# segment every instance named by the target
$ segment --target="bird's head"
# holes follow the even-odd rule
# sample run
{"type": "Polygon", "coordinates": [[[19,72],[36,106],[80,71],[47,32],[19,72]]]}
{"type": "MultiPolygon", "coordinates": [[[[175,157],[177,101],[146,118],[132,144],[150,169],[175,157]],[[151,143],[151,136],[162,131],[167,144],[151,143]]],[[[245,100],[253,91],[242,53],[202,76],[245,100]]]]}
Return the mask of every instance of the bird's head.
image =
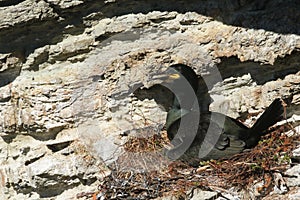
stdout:
{"type": "Polygon", "coordinates": [[[196,98],[196,94],[198,89],[198,78],[196,74],[193,69],[186,65],[182,64],[176,64],[170,66],[167,71],[167,76],[164,82],[167,86],[173,93],[175,96],[172,107],[173,108],[190,110],[191,109],[196,98]]]}
{"type": "Polygon", "coordinates": [[[173,64],[175,65],[171,65],[167,71],[168,75],[166,82],[170,83],[177,87],[178,86],[177,84],[183,85],[183,86],[188,84],[191,86],[195,93],[197,92],[198,88],[198,78],[194,70],[190,67],[186,65],[182,64],[173,64]]]}

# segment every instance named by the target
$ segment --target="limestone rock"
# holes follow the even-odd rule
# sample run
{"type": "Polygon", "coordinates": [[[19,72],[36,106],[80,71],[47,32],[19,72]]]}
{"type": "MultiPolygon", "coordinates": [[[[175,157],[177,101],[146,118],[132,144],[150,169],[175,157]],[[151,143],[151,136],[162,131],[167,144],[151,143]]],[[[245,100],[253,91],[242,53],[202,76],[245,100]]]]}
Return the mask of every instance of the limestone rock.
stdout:
{"type": "Polygon", "coordinates": [[[299,186],[300,182],[300,165],[295,165],[295,166],[291,168],[286,171],[286,175],[291,176],[287,178],[287,185],[290,186],[299,186]]]}
{"type": "MultiPolygon", "coordinates": [[[[275,97],[282,97],[287,105],[286,111],[289,122],[296,125],[300,122],[291,118],[300,115],[299,51],[300,47],[299,26],[299,4],[295,1],[250,1],[231,2],[209,1],[175,1],[161,2],[143,1],[49,0],[35,1],[31,0],[13,1],[1,0],[0,5],[0,162],[0,199],[38,199],[43,198],[74,199],[78,192],[94,193],[102,176],[109,172],[105,165],[113,163],[124,151],[122,145],[128,138],[125,133],[147,127],[160,127],[165,123],[165,119],[173,94],[161,86],[164,73],[168,66],[175,63],[184,63],[192,67],[203,79],[200,86],[207,86],[213,102],[208,99],[203,99],[203,107],[209,106],[211,110],[225,113],[232,117],[248,118],[247,123],[251,124],[254,120],[275,97]],[[283,9],[287,10],[282,18],[283,9]]],[[[206,91],[199,91],[199,97],[206,91]]]]}
{"type": "Polygon", "coordinates": [[[44,20],[50,18],[52,18],[58,16],[54,13],[52,8],[44,1],[39,1],[37,2],[29,0],[27,0],[15,5],[0,8],[0,13],[1,18],[0,23],[0,29],[8,28],[14,26],[18,24],[26,23],[30,21],[39,19],[40,20],[44,20]]]}
{"type": "Polygon", "coordinates": [[[191,200],[195,200],[200,199],[207,200],[212,199],[217,197],[218,193],[216,192],[205,191],[199,190],[195,190],[193,193],[191,200]]]}

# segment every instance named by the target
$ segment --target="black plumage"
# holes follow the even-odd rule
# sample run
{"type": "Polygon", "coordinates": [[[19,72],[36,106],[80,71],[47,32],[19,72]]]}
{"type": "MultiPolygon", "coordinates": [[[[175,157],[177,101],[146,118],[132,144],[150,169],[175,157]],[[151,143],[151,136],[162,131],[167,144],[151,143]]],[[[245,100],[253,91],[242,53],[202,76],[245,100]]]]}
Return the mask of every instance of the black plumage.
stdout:
{"type": "Polygon", "coordinates": [[[190,99],[190,95],[186,95],[187,88],[186,83],[182,85],[181,80],[186,79],[195,93],[197,93],[198,87],[198,79],[193,69],[185,65],[179,64],[170,67],[176,71],[177,75],[172,77],[178,77],[169,82],[175,85],[181,85],[177,91],[179,94],[174,97],[173,106],[168,112],[166,125],[168,137],[172,142],[175,147],[167,152],[167,154],[170,158],[179,158],[192,164],[196,164],[199,160],[216,159],[220,159],[229,157],[235,154],[239,153],[245,149],[254,147],[258,143],[262,136],[266,134],[266,130],[277,122],[281,118],[283,111],[282,103],[280,99],[275,99],[250,129],[242,123],[232,118],[216,112],[200,112],[200,110],[194,109],[197,104],[197,99],[190,99]],[[181,151],[187,144],[189,145],[186,151],[181,151]],[[178,134],[178,130],[181,125],[182,132],[178,134]],[[196,134],[191,134],[196,131],[196,134]],[[198,120],[196,123],[194,119],[198,120]]]}

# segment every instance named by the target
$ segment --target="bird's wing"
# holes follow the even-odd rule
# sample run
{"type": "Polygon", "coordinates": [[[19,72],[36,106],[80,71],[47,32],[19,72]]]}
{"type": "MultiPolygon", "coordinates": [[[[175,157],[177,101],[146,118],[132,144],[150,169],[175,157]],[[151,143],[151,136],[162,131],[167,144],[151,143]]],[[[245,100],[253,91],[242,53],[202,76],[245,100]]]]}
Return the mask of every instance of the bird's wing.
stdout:
{"type": "Polygon", "coordinates": [[[186,154],[190,156],[187,157],[196,157],[200,156],[199,159],[217,159],[229,157],[235,154],[240,152],[245,149],[245,143],[236,135],[232,133],[236,132],[247,132],[247,127],[238,125],[238,123],[234,122],[233,119],[227,117],[221,114],[216,115],[224,118],[227,129],[224,129],[224,122],[223,125],[217,117],[210,121],[211,117],[212,116],[204,114],[200,116],[200,124],[197,123],[197,127],[196,128],[193,119],[200,114],[196,112],[190,112],[179,119],[169,127],[168,132],[168,136],[174,146],[173,153],[177,152],[182,146],[187,145],[188,141],[192,141],[192,143],[186,154]],[[183,128],[181,134],[177,132],[179,125],[183,128]],[[183,119],[188,123],[181,124],[179,120],[183,119]],[[197,135],[193,136],[192,131],[197,131],[197,135]]]}
{"type": "MultiPolygon", "coordinates": [[[[222,126],[219,126],[219,124],[214,122],[215,121],[210,121],[209,128],[204,133],[200,134],[205,136],[198,140],[202,141],[200,151],[201,159],[215,159],[226,158],[231,156],[237,153],[239,153],[245,149],[245,142],[241,140],[238,136],[234,135],[231,134],[231,132],[227,133],[222,126]]],[[[195,141],[194,146],[201,145],[195,141]]]]}
{"type": "Polygon", "coordinates": [[[230,135],[233,135],[239,137],[241,133],[245,133],[249,128],[239,121],[235,119],[225,115],[221,113],[216,112],[212,112],[211,115],[212,116],[211,119],[212,122],[217,124],[224,129],[224,132],[230,135]]]}
{"type": "Polygon", "coordinates": [[[218,141],[215,145],[214,148],[202,159],[222,159],[227,158],[241,152],[245,149],[245,142],[232,135],[228,135],[224,133],[224,134],[221,135],[218,141]]]}

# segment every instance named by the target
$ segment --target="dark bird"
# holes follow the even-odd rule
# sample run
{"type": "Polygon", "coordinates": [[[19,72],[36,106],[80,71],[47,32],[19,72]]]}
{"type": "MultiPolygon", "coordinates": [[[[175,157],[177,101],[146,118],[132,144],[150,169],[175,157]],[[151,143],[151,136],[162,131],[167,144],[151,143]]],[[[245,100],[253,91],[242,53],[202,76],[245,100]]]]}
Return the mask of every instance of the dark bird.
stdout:
{"type": "Polygon", "coordinates": [[[167,82],[175,87],[171,87],[175,92],[173,104],[167,115],[166,126],[168,138],[174,146],[171,150],[167,151],[167,156],[174,159],[178,158],[193,165],[197,165],[199,160],[218,159],[227,158],[242,151],[253,147],[257,145],[262,136],[266,134],[269,127],[273,125],[280,120],[284,109],[280,98],[274,100],[251,128],[246,126],[237,120],[223,114],[215,112],[201,112],[199,108],[197,96],[189,94],[192,89],[194,94],[198,91],[198,79],[194,70],[187,66],[182,64],[177,64],[170,67],[171,71],[168,77],[167,82]],[[174,90],[176,85],[177,90],[174,90]]]}

